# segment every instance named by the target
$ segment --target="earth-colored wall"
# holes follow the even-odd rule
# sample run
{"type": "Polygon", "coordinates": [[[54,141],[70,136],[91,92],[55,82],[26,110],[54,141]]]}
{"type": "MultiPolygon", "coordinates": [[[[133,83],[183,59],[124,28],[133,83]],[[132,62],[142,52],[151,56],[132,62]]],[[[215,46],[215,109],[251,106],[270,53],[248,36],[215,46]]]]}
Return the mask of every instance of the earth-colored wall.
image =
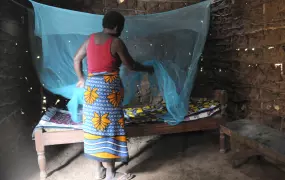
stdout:
{"type": "Polygon", "coordinates": [[[230,102],[228,108],[229,115],[233,119],[248,117],[272,127],[282,130],[282,127],[285,110],[284,103],[284,77],[283,70],[285,53],[284,49],[285,41],[284,29],[285,17],[284,0],[272,0],[268,1],[256,0],[247,1],[247,0],[223,0],[214,4],[212,11],[212,22],[204,53],[204,61],[202,65],[206,71],[200,73],[205,77],[198,80],[198,81],[228,90],[230,102]]]}

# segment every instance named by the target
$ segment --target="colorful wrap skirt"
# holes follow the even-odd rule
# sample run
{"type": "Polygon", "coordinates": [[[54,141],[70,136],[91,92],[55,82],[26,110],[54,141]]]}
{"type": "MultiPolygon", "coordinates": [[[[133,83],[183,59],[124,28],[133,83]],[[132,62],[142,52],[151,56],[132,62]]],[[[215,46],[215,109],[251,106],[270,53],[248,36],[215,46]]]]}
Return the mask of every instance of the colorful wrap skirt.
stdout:
{"type": "Polygon", "coordinates": [[[83,120],[84,142],[84,152],[87,157],[103,162],[128,162],[128,155],[127,140],[124,128],[124,115],[122,106],[123,96],[123,88],[118,71],[113,73],[99,73],[89,74],[85,84],[83,111],[83,120]]]}

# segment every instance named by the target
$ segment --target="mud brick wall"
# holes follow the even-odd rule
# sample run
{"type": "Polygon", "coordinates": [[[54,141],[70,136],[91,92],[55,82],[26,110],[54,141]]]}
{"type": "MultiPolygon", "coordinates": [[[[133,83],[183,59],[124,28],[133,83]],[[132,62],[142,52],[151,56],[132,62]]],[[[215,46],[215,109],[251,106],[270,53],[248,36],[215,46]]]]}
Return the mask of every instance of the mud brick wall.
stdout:
{"type": "Polygon", "coordinates": [[[285,113],[284,104],[284,78],[283,71],[285,50],[284,52],[285,38],[284,30],[285,17],[284,0],[273,0],[269,1],[255,0],[251,1],[245,0],[233,1],[235,0],[225,0],[214,3],[212,10],[212,21],[209,36],[204,53],[204,62],[201,63],[205,70],[199,73],[204,75],[204,81],[198,81],[211,86],[228,90],[230,100],[228,110],[230,118],[235,119],[247,117],[265,124],[272,127],[282,130],[284,113],[285,113]]]}
{"type": "MultiPolygon", "coordinates": [[[[249,118],[260,122],[281,130],[283,129],[283,118],[285,114],[285,106],[283,102],[285,99],[285,84],[283,71],[285,37],[285,0],[215,0],[211,8],[211,24],[208,38],[200,64],[199,71],[196,82],[196,89],[202,88],[221,89],[227,90],[229,94],[229,99],[228,114],[230,119],[249,118]]],[[[125,0],[122,4],[115,0],[102,0],[98,1],[82,0],[68,1],[70,3],[58,4],[65,1],[58,1],[46,0],[47,3],[55,2],[53,5],[86,12],[103,14],[108,10],[117,10],[125,15],[148,14],[173,10],[200,2],[199,0],[125,0]]]]}

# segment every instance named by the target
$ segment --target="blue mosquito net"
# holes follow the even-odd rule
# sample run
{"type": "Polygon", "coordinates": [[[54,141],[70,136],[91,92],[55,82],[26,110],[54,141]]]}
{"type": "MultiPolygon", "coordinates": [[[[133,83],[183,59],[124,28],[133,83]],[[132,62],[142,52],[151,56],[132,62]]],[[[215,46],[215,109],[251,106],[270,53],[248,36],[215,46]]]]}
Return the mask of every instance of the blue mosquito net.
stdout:
{"type": "MultiPolygon", "coordinates": [[[[120,74],[125,90],[124,105],[128,105],[136,95],[137,88],[146,75],[149,82],[151,91],[151,96],[162,96],[169,114],[162,117],[166,122],[172,125],[178,124],[179,122],[183,121],[188,111],[190,97],[196,74],[198,63],[205,44],[209,26],[210,10],[210,1],[205,1],[200,3],[180,9],[167,12],[148,15],[127,16],[125,27],[121,38],[125,43],[130,53],[136,61],[154,66],[155,72],[152,76],[144,73],[134,72],[129,71],[122,65],[120,74]]],[[[30,30],[33,61],[40,80],[45,88],[55,94],[61,95],[70,100],[67,106],[72,116],[73,121],[80,122],[79,107],[83,102],[83,89],[76,88],[77,78],[73,66],[73,58],[77,50],[80,46],[88,37],[91,33],[102,31],[102,15],[91,14],[63,9],[49,6],[31,1],[35,10],[30,12],[30,30]]],[[[85,75],[87,74],[86,61],[85,59],[83,66],[85,75]]]]}

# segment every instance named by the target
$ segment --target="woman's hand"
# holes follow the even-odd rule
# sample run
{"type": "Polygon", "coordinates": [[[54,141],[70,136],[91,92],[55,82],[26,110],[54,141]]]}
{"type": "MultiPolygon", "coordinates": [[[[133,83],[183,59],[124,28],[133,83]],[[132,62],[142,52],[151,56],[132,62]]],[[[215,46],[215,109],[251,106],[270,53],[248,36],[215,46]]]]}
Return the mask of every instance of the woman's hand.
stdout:
{"type": "Polygon", "coordinates": [[[84,88],[85,81],[84,78],[83,78],[79,79],[79,80],[76,86],[79,88],[84,88]]]}

